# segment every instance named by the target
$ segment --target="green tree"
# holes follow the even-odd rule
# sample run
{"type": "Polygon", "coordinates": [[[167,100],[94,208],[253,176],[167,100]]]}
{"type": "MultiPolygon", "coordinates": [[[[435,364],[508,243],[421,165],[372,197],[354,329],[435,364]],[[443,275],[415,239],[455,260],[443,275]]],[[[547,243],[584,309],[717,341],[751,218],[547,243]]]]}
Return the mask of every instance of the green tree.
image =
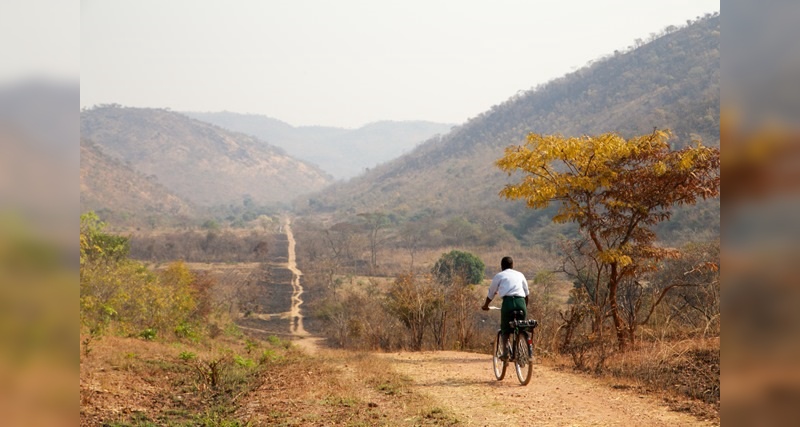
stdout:
{"type": "Polygon", "coordinates": [[[442,255],[433,267],[432,272],[440,283],[451,283],[455,281],[459,281],[465,284],[477,284],[482,282],[485,272],[485,265],[482,260],[470,253],[456,250],[450,252],[442,255]]]}
{"type": "Polygon", "coordinates": [[[128,256],[130,249],[129,239],[126,237],[109,234],[103,231],[106,225],[94,212],[88,212],[81,215],[80,220],[80,263],[97,261],[102,259],[110,261],[120,261],[128,256]]]}
{"type": "Polygon", "coordinates": [[[606,288],[608,305],[620,350],[624,350],[634,341],[633,325],[625,325],[618,304],[618,290],[621,283],[656,268],[659,261],[677,255],[677,251],[658,247],[651,227],[670,218],[672,208],[677,205],[695,204],[698,198],[718,197],[720,188],[719,149],[706,147],[698,142],[695,146],[672,151],[668,143],[669,131],[656,131],[651,134],[625,139],[613,133],[572,138],[529,134],[525,145],[507,147],[504,156],[495,162],[498,167],[509,174],[523,172],[521,180],[506,186],[499,194],[507,199],[524,199],[531,209],[545,208],[553,201],[561,202],[553,220],[557,222],[576,222],[591,244],[594,256],[600,266],[595,289],[606,288]]]}

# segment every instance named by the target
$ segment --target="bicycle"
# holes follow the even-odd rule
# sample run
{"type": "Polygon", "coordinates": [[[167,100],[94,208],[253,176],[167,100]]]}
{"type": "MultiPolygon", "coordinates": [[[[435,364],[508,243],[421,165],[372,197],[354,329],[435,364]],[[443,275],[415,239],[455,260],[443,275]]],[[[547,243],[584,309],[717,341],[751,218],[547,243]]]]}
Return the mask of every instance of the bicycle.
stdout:
{"type": "MultiPolygon", "coordinates": [[[[526,320],[522,319],[524,312],[520,310],[513,311],[513,320],[509,323],[513,330],[508,342],[507,357],[504,361],[502,358],[504,341],[503,338],[502,329],[498,329],[494,346],[493,359],[493,369],[495,376],[498,381],[503,379],[509,362],[514,362],[515,369],[517,377],[521,385],[526,385],[530,382],[532,374],[533,354],[532,344],[533,334],[533,330],[538,326],[538,322],[534,319],[526,320]]],[[[489,308],[499,310],[499,307],[491,307],[489,308]]]]}

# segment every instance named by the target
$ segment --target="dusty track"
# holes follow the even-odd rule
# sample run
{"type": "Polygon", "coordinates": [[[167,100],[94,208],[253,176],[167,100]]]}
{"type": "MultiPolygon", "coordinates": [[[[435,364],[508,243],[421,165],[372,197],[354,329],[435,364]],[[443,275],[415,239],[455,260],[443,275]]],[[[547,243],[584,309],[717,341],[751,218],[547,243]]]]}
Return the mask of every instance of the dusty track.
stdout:
{"type": "Polygon", "coordinates": [[[451,411],[464,425],[487,426],[527,425],[536,426],[711,426],[716,424],[699,420],[688,414],[671,411],[655,398],[624,390],[614,389],[589,377],[555,370],[541,365],[534,365],[533,378],[528,386],[519,386],[511,365],[503,381],[495,381],[491,368],[491,358],[487,355],[459,352],[434,352],[385,354],[397,371],[412,378],[414,390],[429,395],[451,411]]]}
{"type": "Polygon", "coordinates": [[[304,293],[300,281],[302,273],[297,267],[296,260],[296,250],[295,252],[296,243],[291,228],[291,224],[288,218],[284,220],[284,227],[288,242],[288,253],[286,266],[292,273],[292,278],[291,283],[293,292],[291,298],[292,303],[289,314],[291,321],[290,330],[292,335],[300,337],[306,337],[309,335],[305,330],[303,326],[303,316],[299,307],[304,303],[300,296],[304,293]]]}
{"type": "Polygon", "coordinates": [[[296,242],[292,232],[290,219],[286,218],[283,225],[288,241],[288,251],[286,267],[292,272],[292,278],[291,282],[292,286],[291,307],[289,313],[290,323],[290,332],[293,337],[298,339],[296,343],[311,353],[315,353],[321,338],[315,337],[308,333],[303,326],[303,315],[301,310],[303,289],[301,281],[302,272],[298,269],[296,261],[296,242]]]}
{"type": "Polygon", "coordinates": [[[315,340],[304,328],[301,307],[303,303],[302,295],[304,290],[301,284],[302,272],[297,268],[295,247],[296,243],[293,235],[289,218],[284,218],[280,234],[276,235],[276,239],[267,256],[268,260],[263,266],[266,276],[259,283],[263,290],[257,298],[264,312],[252,312],[246,318],[238,321],[239,327],[262,338],[271,335],[301,339],[315,340]]]}

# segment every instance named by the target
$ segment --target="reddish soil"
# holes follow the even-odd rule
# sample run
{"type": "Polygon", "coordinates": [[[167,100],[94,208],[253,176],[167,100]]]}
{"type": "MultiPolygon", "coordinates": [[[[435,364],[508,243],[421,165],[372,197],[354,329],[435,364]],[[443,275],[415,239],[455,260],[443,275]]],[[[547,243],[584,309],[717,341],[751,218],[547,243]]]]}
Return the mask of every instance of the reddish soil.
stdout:
{"type": "Polygon", "coordinates": [[[520,385],[510,365],[503,381],[497,381],[492,371],[491,357],[487,355],[459,352],[441,351],[435,352],[384,354],[395,369],[410,378],[413,390],[428,395],[446,408],[465,425],[486,426],[526,425],[545,426],[711,426],[719,424],[700,420],[691,415],[672,411],[659,399],[622,387],[618,389],[591,377],[560,371],[538,364],[534,365],[533,378],[527,386],[520,385]]]}

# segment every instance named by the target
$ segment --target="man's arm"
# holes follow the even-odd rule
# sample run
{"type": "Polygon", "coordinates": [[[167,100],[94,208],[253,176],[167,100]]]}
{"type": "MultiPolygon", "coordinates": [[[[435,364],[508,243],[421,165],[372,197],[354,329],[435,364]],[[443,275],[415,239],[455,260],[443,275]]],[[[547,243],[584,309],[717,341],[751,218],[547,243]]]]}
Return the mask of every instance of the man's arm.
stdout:
{"type": "Polygon", "coordinates": [[[484,304],[481,308],[482,310],[487,311],[489,310],[489,304],[492,300],[492,298],[497,292],[499,285],[499,280],[497,275],[495,275],[492,280],[484,304]]]}

